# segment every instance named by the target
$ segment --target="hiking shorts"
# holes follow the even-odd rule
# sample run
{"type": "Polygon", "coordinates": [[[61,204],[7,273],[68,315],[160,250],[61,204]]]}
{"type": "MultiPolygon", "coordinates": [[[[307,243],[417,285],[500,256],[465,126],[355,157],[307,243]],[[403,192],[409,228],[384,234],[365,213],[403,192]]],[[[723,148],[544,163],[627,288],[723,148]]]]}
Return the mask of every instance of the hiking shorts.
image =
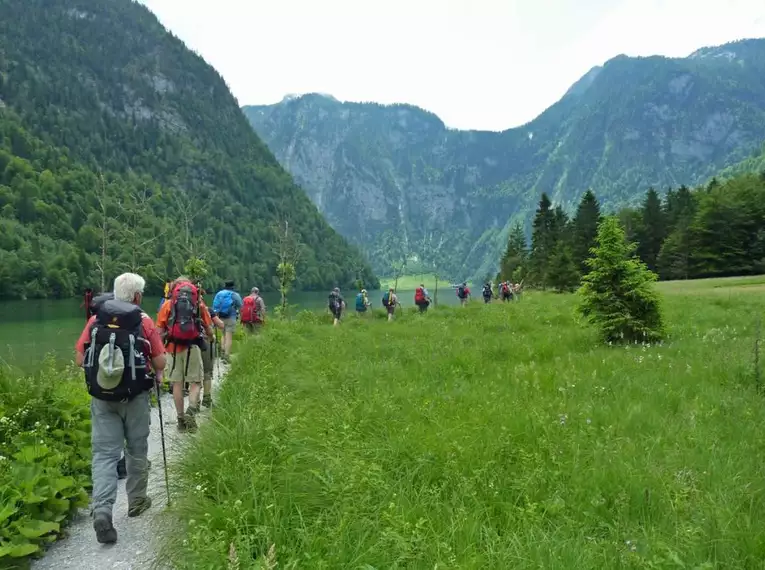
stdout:
{"type": "Polygon", "coordinates": [[[235,315],[220,319],[224,322],[224,333],[235,333],[237,321],[235,315]]]}
{"type": "Polygon", "coordinates": [[[387,311],[388,314],[390,315],[394,314],[395,310],[395,305],[390,305],[386,307],[387,311]]]}
{"type": "Polygon", "coordinates": [[[208,379],[212,378],[213,370],[213,352],[215,349],[215,343],[208,343],[207,349],[202,351],[201,353],[203,368],[204,378],[208,379]]]}
{"type": "Polygon", "coordinates": [[[171,352],[166,353],[166,364],[167,378],[170,383],[186,382],[187,383],[202,383],[204,376],[204,368],[202,354],[199,346],[190,346],[187,351],[179,349],[175,353],[171,352]]]}

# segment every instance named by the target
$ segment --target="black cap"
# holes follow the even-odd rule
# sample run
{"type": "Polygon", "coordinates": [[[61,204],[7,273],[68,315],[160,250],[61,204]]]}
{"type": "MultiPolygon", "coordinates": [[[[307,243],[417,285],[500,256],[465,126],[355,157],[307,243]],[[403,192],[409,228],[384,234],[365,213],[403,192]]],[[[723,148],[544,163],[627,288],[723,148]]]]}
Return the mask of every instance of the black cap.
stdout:
{"type": "Polygon", "coordinates": [[[234,280],[229,280],[225,282],[225,288],[234,288],[235,284],[234,280]]]}

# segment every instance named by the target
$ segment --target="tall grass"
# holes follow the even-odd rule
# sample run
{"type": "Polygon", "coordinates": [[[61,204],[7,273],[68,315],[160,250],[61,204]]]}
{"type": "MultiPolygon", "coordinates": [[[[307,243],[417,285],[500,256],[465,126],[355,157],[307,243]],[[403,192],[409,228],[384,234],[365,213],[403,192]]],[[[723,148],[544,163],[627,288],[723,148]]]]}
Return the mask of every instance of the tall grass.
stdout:
{"type": "Polygon", "coordinates": [[[743,299],[695,291],[688,296],[676,291],[666,302],[671,339],[661,346],[599,346],[594,332],[575,320],[572,295],[528,294],[521,303],[439,309],[424,315],[407,314],[391,324],[381,319],[350,319],[337,328],[309,315],[290,323],[269,323],[267,332],[245,346],[222,390],[213,421],[206,423],[178,469],[185,492],[173,511],[180,523],[168,539],[167,551],[178,568],[342,568],[498,568],[761,568],[765,559],[765,479],[761,471],[765,447],[765,403],[755,389],[752,361],[756,312],[765,310],[765,293],[752,292],[743,299]]]}

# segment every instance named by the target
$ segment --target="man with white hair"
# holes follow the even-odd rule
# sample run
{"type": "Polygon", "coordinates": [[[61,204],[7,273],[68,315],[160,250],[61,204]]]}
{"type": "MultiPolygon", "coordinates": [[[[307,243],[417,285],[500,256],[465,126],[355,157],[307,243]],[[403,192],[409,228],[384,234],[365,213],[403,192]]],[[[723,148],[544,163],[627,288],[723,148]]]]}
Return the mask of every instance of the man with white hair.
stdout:
{"type": "Polygon", "coordinates": [[[113,507],[117,493],[117,463],[125,448],[127,475],[128,517],[139,516],[151,506],[151,499],[147,496],[148,470],[147,452],[150,423],[149,391],[153,388],[147,365],[149,361],[159,383],[165,366],[164,346],[152,320],[140,307],[146,280],[137,274],[125,273],[116,278],[114,284],[114,298],[105,301],[87,324],[76,344],[76,363],[84,368],[87,387],[91,397],[92,481],[93,479],[92,506],[93,525],[98,543],[115,543],[118,537],[112,521],[113,507]]]}
{"type": "Polygon", "coordinates": [[[240,314],[240,320],[244,326],[246,331],[250,333],[256,333],[262,325],[265,319],[266,307],[262,298],[259,294],[259,287],[253,287],[250,294],[244,298],[240,314]]]}

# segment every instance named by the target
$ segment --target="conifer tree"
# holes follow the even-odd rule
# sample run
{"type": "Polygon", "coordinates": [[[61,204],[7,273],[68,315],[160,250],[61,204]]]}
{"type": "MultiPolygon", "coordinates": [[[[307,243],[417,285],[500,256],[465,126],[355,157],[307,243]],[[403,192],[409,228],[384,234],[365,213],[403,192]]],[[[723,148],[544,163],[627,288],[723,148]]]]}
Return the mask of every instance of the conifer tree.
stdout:
{"type": "Polygon", "coordinates": [[[639,236],[639,240],[638,253],[641,259],[645,262],[649,269],[655,270],[656,266],[656,262],[663,242],[666,236],[666,222],[661,200],[655,189],[650,188],[647,193],[641,210],[642,220],[642,227],[639,236]]]}
{"type": "Polygon", "coordinates": [[[538,206],[533,223],[530,263],[531,277],[534,283],[544,289],[547,285],[546,280],[549,260],[555,244],[555,214],[547,194],[543,192],[538,206]]]}
{"type": "Polygon", "coordinates": [[[556,244],[549,261],[548,274],[548,280],[550,285],[560,292],[570,292],[575,290],[580,280],[580,276],[571,251],[571,247],[565,240],[561,239],[556,244]]]}
{"type": "Polygon", "coordinates": [[[600,206],[595,195],[591,190],[587,190],[583,195],[572,223],[572,251],[575,262],[581,274],[585,274],[587,271],[585,260],[590,257],[590,249],[595,245],[600,217],[600,206]]]}
{"type": "Polygon", "coordinates": [[[500,265],[499,280],[503,281],[507,280],[518,281],[522,278],[528,255],[526,239],[521,223],[517,223],[512,228],[509,236],[506,250],[501,260],[500,265]]]}
{"type": "Polygon", "coordinates": [[[594,257],[586,261],[590,271],[582,280],[582,285],[579,291],[580,299],[578,310],[588,321],[599,328],[603,340],[610,342],[652,342],[662,339],[665,333],[659,297],[652,283],[658,278],[635,255],[635,245],[626,241],[624,232],[617,218],[608,216],[600,223],[594,257]]]}

